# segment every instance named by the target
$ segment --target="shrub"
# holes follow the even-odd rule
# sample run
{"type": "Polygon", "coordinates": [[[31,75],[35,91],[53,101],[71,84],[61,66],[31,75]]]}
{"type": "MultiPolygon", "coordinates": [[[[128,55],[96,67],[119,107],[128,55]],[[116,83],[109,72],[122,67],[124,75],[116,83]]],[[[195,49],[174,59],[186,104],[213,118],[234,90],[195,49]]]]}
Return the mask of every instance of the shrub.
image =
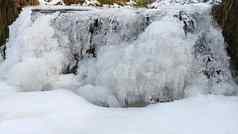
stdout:
{"type": "Polygon", "coordinates": [[[153,2],[150,0],[135,0],[137,8],[138,7],[147,7],[148,3],[149,4],[153,2]]]}

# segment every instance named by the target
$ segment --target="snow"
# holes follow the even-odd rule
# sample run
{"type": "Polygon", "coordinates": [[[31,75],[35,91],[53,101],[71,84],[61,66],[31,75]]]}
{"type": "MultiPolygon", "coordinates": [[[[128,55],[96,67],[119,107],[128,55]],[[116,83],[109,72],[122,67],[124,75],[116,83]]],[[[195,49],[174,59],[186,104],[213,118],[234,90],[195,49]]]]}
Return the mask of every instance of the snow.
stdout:
{"type": "Polygon", "coordinates": [[[85,0],[82,5],[85,6],[99,6],[100,4],[101,3],[96,0],[85,0]]]}
{"type": "Polygon", "coordinates": [[[47,5],[51,6],[59,4],[61,5],[65,5],[64,4],[63,0],[39,0],[40,5],[47,5]]]}
{"type": "Polygon", "coordinates": [[[10,36],[7,46],[7,55],[6,60],[0,63],[0,133],[7,134],[89,134],[97,133],[110,134],[144,134],[151,133],[174,134],[238,134],[238,119],[236,115],[238,111],[237,85],[233,82],[229,67],[229,58],[226,53],[224,40],[220,29],[215,26],[210,14],[211,5],[207,3],[171,4],[167,6],[162,6],[158,9],[99,8],[74,6],[70,7],[63,6],[53,7],[45,6],[33,8],[45,11],[50,10],[50,13],[37,12],[31,8],[25,8],[16,21],[10,27],[10,36]],[[95,55],[88,51],[95,47],[95,55]]]}
{"type": "MultiPolygon", "coordinates": [[[[190,61],[189,57],[193,57],[185,50],[190,49],[187,44],[188,48],[181,48],[181,44],[186,44],[186,42],[182,42],[179,40],[175,43],[178,38],[184,38],[184,33],[180,30],[178,25],[174,25],[173,21],[176,21],[169,18],[164,18],[160,21],[151,24],[142,35],[142,41],[138,44],[126,47],[106,47],[99,51],[98,56],[102,57],[96,61],[96,67],[94,62],[86,62],[86,64],[83,62],[79,64],[79,67],[87,69],[86,71],[82,69],[79,70],[79,77],[88,76],[85,81],[91,82],[92,76],[97,86],[98,85],[102,85],[108,88],[113,89],[113,92],[116,92],[121,102],[131,95],[132,97],[134,93],[143,96],[144,94],[146,98],[153,95],[163,94],[163,91],[156,89],[162,89],[166,87],[174,89],[173,93],[176,97],[183,92],[182,88],[184,83],[182,81],[188,77],[186,72],[189,70],[190,61]],[[173,36],[175,40],[167,40],[167,36],[173,36]],[[163,34],[166,29],[169,35],[163,34]],[[171,28],[166,28],[166,25],[171,25],[171,28]],[[97,69],[96,73],[92,72],[97,69]],[[173,60],[176,59],[176,62],[173,60]],[[114,59],[116,60],[109,60],[114,59]]],[[[163,96],[161,96],[161,101],[163,96]]]]}
{"type": "Polygon", "coordinates": [[[124,133],[133,134],[158,133],[169,134],[192,134],[209,134],[213,133],[220,134],[236,134],[238,130],[238,119],[236,115],[238,108],[238,97],[212,96],[199,96],[169,103],[164,103],[152,105],[142,108],[130,108],[126,109],[120,108],[103,108],[92,105],[73,93],[65,90],[54,90],[56,91],[20,93],[9,95],[0,99],[0,132],[6,134],[50,134],[54,133],[61,134],[67,134],[86,133],[90,134],[97,133],[112,134],[110,133],[120,134],[124,133]]]}
{"type": "MultiPolygon", "coordinates": [[[[52,6],[65,5],[63,0],[39,0],[41,6],[48,6],[48,7],[52,6]]],[[[99,6],[101,5],[99,1],[97,0],[84,0],[83,3],[77,2],[79,3],[70,4],[76,6],[80,6],[80,4],[83,6],[87,7],[92,6],[99,6]]],[[[114,7],[116,7],[115,5],[114,7]]],[[[119,8],[119,5],[118,6],[119,8]]]]}
{"type": "Polygon", "coordinates": [[[149,7],[154,8],[160,8],[165,6],[176,5],[187,5],[196,4],[203,3],[212,4],[216,4],[221,2],[221,0],[156,0],[156,1],[149,5],[149,7]]]}

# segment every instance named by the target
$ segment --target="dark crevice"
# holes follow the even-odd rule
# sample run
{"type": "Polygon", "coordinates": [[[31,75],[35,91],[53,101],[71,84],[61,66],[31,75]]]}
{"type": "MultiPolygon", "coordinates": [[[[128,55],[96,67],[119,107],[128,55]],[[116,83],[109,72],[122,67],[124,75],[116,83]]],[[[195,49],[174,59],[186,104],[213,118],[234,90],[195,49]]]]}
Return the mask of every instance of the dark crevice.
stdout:
{"type": "Polygon", "coordinates": [[[62,73],[65,74],[75,74],[76,76],[78,68],[78,64],[80,60],[80,58],[79,54],[73,54],[74,62],[73,66],[72,64],[67,65],[66,69],[65,70],[64,69],[62,73]]]}
{"type": "Polygon", "coordinates": [[[4,46],[0,47],[0,53],[3,59],[5,60],[6,58],[6,45],[2,45],[4,46]]]}
{"type": "Polygon", "coordinates": [[[184,26],[183,27],[183,29],[186,37],[188,33],[194,33],[195,31],[195,22],[194,18],[190,16],[190,15],[183,11],[178,11],[180,12],[176,15],[173,16],[179,19],[179,20],[183,22],[184,26]]]}

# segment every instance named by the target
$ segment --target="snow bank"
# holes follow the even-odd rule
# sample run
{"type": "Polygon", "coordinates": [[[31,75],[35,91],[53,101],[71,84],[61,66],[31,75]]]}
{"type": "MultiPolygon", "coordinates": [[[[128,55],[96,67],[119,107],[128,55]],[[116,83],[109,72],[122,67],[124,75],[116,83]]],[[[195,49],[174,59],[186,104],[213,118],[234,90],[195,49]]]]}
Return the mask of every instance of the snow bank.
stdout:
{"type": "Polygon", "coordinates": [[[31,134],[50,134],[54,133],[61,134],[90,133],[88,134],[99,133],[109,134],[113,133],[118,134],[124,133],[133,134],[157,133],[170,134],[172,133],[177,134],[181,133],[186,134],[209,134],[213,133],[220,134],[236,134],[238,131],[238,118],[235,116],[238,110],[238,97],[210,96],[200,96],[177,101],[170,103],[165,103],[153,105],[143,108],[131,108],[127,109],[115,108],[103,108],[94,106],[90,104],[76,95],[68,91],[62,90],[54,90],[56,91],[42,92],[18,93],[0,98],[0,132],[6,134],[14,134],[18,133],[31,134]]]}

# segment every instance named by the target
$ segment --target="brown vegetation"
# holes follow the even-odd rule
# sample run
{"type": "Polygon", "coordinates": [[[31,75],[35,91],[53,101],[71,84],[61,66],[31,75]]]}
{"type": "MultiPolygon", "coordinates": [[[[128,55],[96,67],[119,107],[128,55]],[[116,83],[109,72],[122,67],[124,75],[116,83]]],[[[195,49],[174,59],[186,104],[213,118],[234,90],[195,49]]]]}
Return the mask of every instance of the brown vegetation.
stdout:
{"type": "Polygon", "coordinates": [[[63,0],[66,5],[77,4],[81,4],[85,1],[83,0],[63,0]]]}

